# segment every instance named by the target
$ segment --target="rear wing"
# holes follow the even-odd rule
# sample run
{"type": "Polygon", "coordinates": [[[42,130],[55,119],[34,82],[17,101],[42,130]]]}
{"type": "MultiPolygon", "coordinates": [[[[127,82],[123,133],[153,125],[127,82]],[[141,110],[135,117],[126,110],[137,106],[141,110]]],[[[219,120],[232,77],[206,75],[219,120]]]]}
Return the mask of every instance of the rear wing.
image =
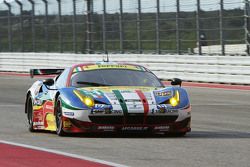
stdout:
{"type": "Polygon", "coordinates": [[[32,78],[36,75],[56,75],[60,74],[65,70],[63,69],[30,69],[30,77],[32,78]]]}

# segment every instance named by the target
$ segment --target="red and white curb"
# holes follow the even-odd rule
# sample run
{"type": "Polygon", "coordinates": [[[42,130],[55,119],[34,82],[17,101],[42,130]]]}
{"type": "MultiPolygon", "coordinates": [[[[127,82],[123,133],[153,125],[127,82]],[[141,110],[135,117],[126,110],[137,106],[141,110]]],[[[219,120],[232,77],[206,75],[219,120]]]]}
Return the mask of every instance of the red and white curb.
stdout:
{"type": "Polygon", "coordinates": [[[129,167],[124,165],[93,158],[64,152],[50,149],[42,148],[34,146],[28,145],[12,142],[1,140],[0,141],[0,147],[1,153],[0,162],[0,166],[3,165],[6,167],[24,167],[22,166],[29,167],[34,166],[38,167],[43,166],[49,167],[60,166],[67,166],[67,164],[73,167],[80,167],[84,166],[93,167],[129,167]],[[42,164],[38,164],[39,162],[41,163],[42,161],[42,164]]]}

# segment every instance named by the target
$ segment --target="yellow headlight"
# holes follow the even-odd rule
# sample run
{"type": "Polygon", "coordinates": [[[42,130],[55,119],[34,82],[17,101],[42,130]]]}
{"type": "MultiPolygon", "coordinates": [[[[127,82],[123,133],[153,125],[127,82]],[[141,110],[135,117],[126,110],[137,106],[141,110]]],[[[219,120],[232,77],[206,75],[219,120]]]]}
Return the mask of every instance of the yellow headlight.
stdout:
{"type": "Polygon", "coordinates": [[[93,107],[94,105],[94,100],[92,98],[88,97],[84,97],[84,98],[83,102],[89,107],[93,107]]]}
{"type": "Polygon", "coordinates": [[[94,105],[94,101],[91,97],[85,96],[84,96],[77,90],[75,90],[73,91],[78,98],[87,106],[89,107],[93,107],[94,105]]]}
{"type": "Polygon", "coordinates": [[[174,107],[178,105],[179,103],[179,99],[180,101],[179,97],[179,93],[176,89],[175,94],[176,95],[172,97],[172,99],[171,97],[169,101],[172,106],[174,107]]]}

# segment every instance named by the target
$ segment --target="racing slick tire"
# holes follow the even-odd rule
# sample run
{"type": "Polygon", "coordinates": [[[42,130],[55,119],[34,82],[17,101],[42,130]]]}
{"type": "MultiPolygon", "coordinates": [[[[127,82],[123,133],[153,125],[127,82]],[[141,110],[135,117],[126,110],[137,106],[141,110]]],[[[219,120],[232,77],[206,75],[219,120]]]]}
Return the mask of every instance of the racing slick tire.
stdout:
{"type": "Polygon", "coordinates": [[[27,119],[28,125],[28,129],[30,132],[34,132],[35,131],[33,127],[33,106],[32,97],[29,95],[28,99],[27,97],[26,106],[27,119]]]}
{"type": "Polygon", "coordinates": [[[55,114],[56,122],[56,132],[58,136],[66,136],[66,134],[63,130],[63,125],[62,116],[63,118],[62,113],[62,102],[60,96],[59,96],[56,102],[55,114]]]}

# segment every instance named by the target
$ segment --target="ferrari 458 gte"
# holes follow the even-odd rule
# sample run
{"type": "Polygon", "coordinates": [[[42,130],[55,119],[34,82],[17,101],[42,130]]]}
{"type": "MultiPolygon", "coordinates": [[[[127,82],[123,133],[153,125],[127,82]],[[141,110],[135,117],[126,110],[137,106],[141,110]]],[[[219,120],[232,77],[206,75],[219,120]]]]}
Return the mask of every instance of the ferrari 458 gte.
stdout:
{"type": "Polygon", "coordinates": [[[26,96],[25,111],[30,131],[43,130],[54,131],[61,136],[73,133],[80,133],[123,132],[138,132],[160,133],[167,134],[172,133],[180,135],[184,135],[191,130],[190,126],[191,116],[191,107],[187,91],[181,87],[181,79],[172,79],[171,86],[164,86],[162,82],[149,70],[143,66],[131,64],[106,62],[98,63],[80,64],[64,69],[32,69],[30,72],[32,77],[35,75],[57,75],[52,79],[38,80],[29,89],[26,96]]]}

